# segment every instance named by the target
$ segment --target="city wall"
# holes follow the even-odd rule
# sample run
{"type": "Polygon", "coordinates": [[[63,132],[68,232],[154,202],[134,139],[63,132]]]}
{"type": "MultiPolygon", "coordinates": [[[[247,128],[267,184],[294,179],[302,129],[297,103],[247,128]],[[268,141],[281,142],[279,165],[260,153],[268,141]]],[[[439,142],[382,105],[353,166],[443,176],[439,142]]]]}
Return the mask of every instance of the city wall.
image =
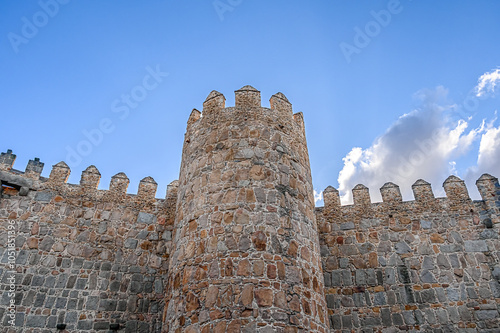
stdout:
{"type": "Polygon", "coordinates": [[[399,187],[389,182],[380,189],[384,202],[371,203],[368,188],[358,184],[353,190],[354,205],[341,206],[338,191],[329,186],[324,192],[325,207],[316,208],[316,216],[318,223],[325,284],[325,291],[332,331],[398,332],[403,331],[447,332],[499,332],[500,275],[498,230],[500,199],[500,187],[497,179],[489,175],[484,175],[476,182],[483,201],[471,201],[463,181],[452,175],[443,184],[446,194],[445,198],[435,198],[430,184],[420,179],[412,186],[415,200],[403,203],[399,187]]]}

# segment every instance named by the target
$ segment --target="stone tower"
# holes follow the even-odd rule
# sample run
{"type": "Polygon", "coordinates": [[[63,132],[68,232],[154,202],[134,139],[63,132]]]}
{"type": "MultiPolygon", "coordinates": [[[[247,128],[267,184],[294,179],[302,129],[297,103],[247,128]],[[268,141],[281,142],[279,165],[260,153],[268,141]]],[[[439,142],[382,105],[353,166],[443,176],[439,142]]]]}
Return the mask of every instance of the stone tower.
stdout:
{"type": "Polygon", "coordinates": [[[225,97],[220,93],[212,90],[203,105],[203,113],[193,109],[188,121],[183,150],[176,209],[174,248],[170,260],[163,331],[168,332],[291,332],[307,331],[327,332],[328,324],[317,228],[315,219],[312,182],[302,113],[293,114],[291,105],[285,96],[279,93],[270,98],[270,108],[261,107],[260,92],[249,85],[235,92],[235,107],[225,107],[225,97]]]}

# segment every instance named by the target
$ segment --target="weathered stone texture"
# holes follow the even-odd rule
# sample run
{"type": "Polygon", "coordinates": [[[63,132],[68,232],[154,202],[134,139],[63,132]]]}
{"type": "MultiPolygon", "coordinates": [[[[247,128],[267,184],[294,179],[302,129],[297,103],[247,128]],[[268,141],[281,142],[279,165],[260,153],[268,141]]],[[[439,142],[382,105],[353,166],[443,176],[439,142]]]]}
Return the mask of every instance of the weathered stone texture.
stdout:
{"type": "Polygon", "coordinates": [[[483,201],[472,201],[462,180],[454,176],[449,177],[443,185],[447,194],[446,198],[434,198],[430,184],[420,179],[412,186],[416,201],[402,202],[399,188],[391,183],[384,185],[381,189],[383,203],[370,203],[367,188],[359,184],[353,189],[354,205],[341,206],[337,191],[329,186],[325,191],[325,207],[316,209],[316,217],[320,231],[320,242],[325,283],[325,291],[332,331],[339,332],[346,330],[381,332],[416,331],[431,332],[492,332],[500,330],[499,307],[500,244],[498,240],[499,205],[497,200],[500,188],[497,179],[485,174],[477,182],[483,201]]]}
{"type": "Polygon", "coordinates": [[[325,332],[328,328],[316,223],[313,211],[314,204],[309,161],[302,122],[295,121],[283,95],[272,109],[260,107],[260,92],[249,86],[236,91],[236,107],[222,108],[222,102],[214,103],[214,99],[225,100],[219,93],[211,93],[204,106],[202,117],[189,123],[185,138],[178,192],[178,202],[175,226],[175,249],[171,255],[164,331],[189,331],[197,332],[228,331],[284,331],[291,332],[299,330],[325,332]]]}
{"type": "MultiPolygon", "coordinates": [[[[97,190],[100,174],[93,165],[83,172],[80,186],[65,183],[70,170],[63,162],[55,165],[49,179],[39,177],[26,184],[31,190],[26,196],[20,196],[17,188],[4,190],[0,199],[0,256],[2,263],[0,270],[0,283],[2,291],[6,289],[10,275],[15,276],[16,292],[15,300],[16,308],[15,326],[8,329],[13,332],[54,332],[57,323],[66,323],[68,331],[108,331],[112,323],[117,323],[128,332],[160,332],[162,325],[162,313],[164,305],[164,294],[172,229],[173,219],[166,223],[168,216],[172,215],[172,200],[153,199],[156,188],[153,180],[149,178],[144,182],[149,187],[141,197],[122,193],[118,196],[104,190],[97,190]],[[15,221],[16,270],[12,271],[6,265],[8,259],[7,242],[9,221],[15,221]]],[[[0,304],[0,319],[5,330],[10,326],[5,308],[9,300],[5,291],[0,304]]],[[[1,174],[0,179],[3,184],[15,187],[18,179],[1,174]]],[[[121,176],[116,183],[128,184],[128,178],[121,176]]]]}

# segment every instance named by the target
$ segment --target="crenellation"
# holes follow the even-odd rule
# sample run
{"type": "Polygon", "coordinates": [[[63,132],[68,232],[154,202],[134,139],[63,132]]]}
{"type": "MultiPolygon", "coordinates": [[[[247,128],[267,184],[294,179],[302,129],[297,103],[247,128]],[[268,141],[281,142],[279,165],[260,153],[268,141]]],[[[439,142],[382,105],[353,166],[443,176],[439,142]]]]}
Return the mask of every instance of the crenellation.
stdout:
{"type": "Polygon", "coordinates": [[[491,223],[495,224],[500,222],[500,186],[498,178],[494,177],[489,174],[484,174],[476,181],[476,185],[484,203],[485,209],[491,213],[494,217],[490,219],[491,223]]]}
{"type": "Polygon", "coordinates": [[[26,167],[24,175],[29,178],[31,178],[37,180],[39,179],[43,170],[44,165],[45,164],[41,162],[39,158],[35,157],[34,160],[29,160],[29,161],[26,167]]]}
{"type": "Polygon", "coordinates": [[[203,117],[208,117],[212,115],[217,113],[218,111],[222,111],[225,107],[225,96],[217,91],[213,90],[207,97],[203,104],[203,109],[202,113],[203,117]]]}
{"type": "Polygon", "coordinates": [[[201,112],[196,109],[193,109],[189,117],[187,124],[187,128],[188,128],[193,124],[195,123],[201,118],[202,114],[201,112]]]}
{"type": "MultiPolygon", "coordinates": [[[[443,183],[447,197],[435,198],[431,184],[419,178],[412,186],[415,200],[403,202],[399,186],[389,182],[380,188],[383,202],[371,203],[369,188],[360,184],[352,189],[354,205],[342,205],[338,190],[329,185],[323,192],[325,207],[315,207],[302,112],[291,115],[291,105],[282,93],[271,96],[271,109],[260,106],[260,93],[250,85],[236,91],[236,107],[225,107],[224,95],[213,91],[204,103],[203,114],[194,108],[188,120],[179,179],[168,184],[165,199],[156,199],[157,184],[151,176],[141,179],[136,194],[127,194],[129,179],[122,171],[111,178],[108,191],[97,189],[101,175],[94,165],[82,172],[80,184],[67,184],[70,168],[63,162],[54,165],[48,179],[40,176],[44,165],[36,158],[29,162],[25,172],[13,169],[15,156],[10,149],[0,156],[0,234],[0,257],[6,263],[6,236],[11,220],[16,224],[16,310],[20,315],[12,332],[54,331],[56,322],[66,323],[68,331],[95,332],[114,329],[117,325],[126,332],[392,332],[497,332],[500,328],[500,186],[497,178],[485,173],[476,182],[482,200],[470,200],[464,181],[452,175],[443,183]]],[[[0,322],[7,322],[7,301],[0,302],[0,322]]],[[[7,290],[7,270],[0,269],[0,289],[7,290]]]]}
{"type": "Polygon", "coordinates": [[[125,173],[121,172],[119,172],[111,178],[111,181],[109,187],[109,192],[110,192],[120,197],[121,196],[122,197],[126,195],[129,183],[130,182],[128,177],[127,177],[125,173]]]}
{"type": "Polygon", "coordinates": [[[458,202],[471,201],[464,181],[457,177],[458,176],[451,175],[444,181],[443,185],[446,195],[451,201],[458,202]]]}
{"type": "Polygon", "coordinates": [[[156,193],[157,189],[157,184],[155,180],[151,177],[145,177],[140,181],[137,194],[138,199],[147,201],[154,200],[155,198],[156,193]]]}
{"type": "Polygon", "coordinates": [[[357,206],[370,206],[371,204],[371,200],[368,188],[362,184],[358,184],[352,189],[353,201],[354,205],[357,206]]]}
{"type": "Polygon", "coordinates": [[[67,182],[69,176],[71,171],[68,165],[63,161],[62,161],[54,165],[53,166],[51,172],[49,176],[49,181],[56,184],[62,184],[67,182]]]}
{"type": "Polygon", "coordinates": [[[402,197],[401,192],[399,186],[391,182],[387,182],[380,188],[380,192],[382,197],[383,202],[387,204],[396,204],[396,205],[402,202],[402,197]]]}
{"type": "Polygon", "coordinates": [[[16,155],[12,153],[12,150],[8,148],[7,152],[4,152],[0,153],[0,170],[7,171],[11,169],[12,169],[14,163],[16,158],[16,155]]]}
{"type": "Polygon", "coordinates": [[[279,92],[278,92],[270,98],[270,107],[272,110],[276,110],[285,114],[287,114],[291,116],[293,115],[292,105],[283,93],[279,92]]]}
{"type": "Polygon", "coordinates": [[[432,190],[431,184],[425,181],[426,180],[419,179],[412,185],[412,189],[414,196],[415,200],[420,203],[425,203],[431,201],[433,201],[435,198],[434,194],[432,190]]]}
{"type": "Polygon", "coordinates": [[[174,180],[167,186],[166,197],[167,198],[177,198],[179,183],[179,181],[178,180],[174,180]]]}
{"type": "Polygon", "coordinates": [[[305,139],[305,124],[303,114],[302,112],[298,112],[292,115],[294,120],[302,130],[302,135],[305,139]]]}
{"type": "Polygon", "coordinates": [[[98,187],[100,181],[101,175],[97,168],[93,165],[90,166],[82,172],[80,183],[80,184],[84,190],[96,190],[98,187]]]}
{"type": "Polygon", "coordinates": [[[339,191],[333,187],[332,186],[328,186],[323,192],[324,204],[325,209],[330,210],[340,209],[341,203],[339,193],[339,191]]]}
{"type": "Polygon", "coordinates": [[[235,91],[235,108],[261,108],[261,96],[260,91],[249,85],[247,85],[235,91]]]}
{"type": "Polygon", "coordinates": [[[484,174],[476,181],[476,185],[481,196],[481,197],[485,202],[496,201],[500,200],[500,186],[497,178],[492,176],[488,174],[484,174]]]}

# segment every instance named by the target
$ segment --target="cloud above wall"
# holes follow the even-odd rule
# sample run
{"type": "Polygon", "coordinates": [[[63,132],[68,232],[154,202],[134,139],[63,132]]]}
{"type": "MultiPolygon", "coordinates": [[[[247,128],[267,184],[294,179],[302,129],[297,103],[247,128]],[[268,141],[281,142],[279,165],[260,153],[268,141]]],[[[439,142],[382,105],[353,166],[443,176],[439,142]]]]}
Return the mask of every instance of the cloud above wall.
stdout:
{"type": "Polygon", "coordinates": [[[484,173],[488,173],[497,177],[500,177],[500,126],[496,127],[494,125],[497,119],[496,116],[491,122],[487,124],[486,128],[480,139],[477,161],[477,165],[469,168],[465,177],[468,182],[473,182],[484,173]]]}
{"type": "MultiPolygon", "coordinates": [[[[456,174],[456,160],[471,152],[474,143],[480,142],[477,154],[477,165],[469,168],[464,177],[473,183],[483,172],[489,172],[496,176],[500,176],[500,127],[495,127],[496,118],[487,122],[483,120],[478,124],[472,125],[472,117],[456,121],[458,107],[448,100],[448,91],[441,86],[435,89],[419,91],[415,96],[421,104],[418,108],[402,116],[395,122],[367,148],[355,147],[343,158],[344,165],[338,176],[339,190],[343,204],[352,203],[352,188],[359,183],[368,187],[373,201],[381,201],[379,189],[384,183],[391,181],[400,186],[404,201],[413,199],[411,185],[418,179],[423,179],[431,183],[437,197],[445,194],[440,186],[449,174],[456,174]]],[[[500,70],[495,70],[484,74],[479,78],[475,93],[478,97],[487,94],[491,97],[495,92],[496,86],[500,79],[500,70]]]]}
{"type": "Polygon", "coordinates": [[[497,86],[500,82],[500,69],[496,69],[489,72],[485,73],[478,79],[478,83],[475,88],[476,96],[479,97],[483,97],[488,95],[493,96],[496,92],[497,86]]]}
{"type": "Polygon", "coordinates": [[[322,191],[318,191],[314,190],[314,200],[315,204],[318,202],[323,200],[323,193],[322,191]]]}

